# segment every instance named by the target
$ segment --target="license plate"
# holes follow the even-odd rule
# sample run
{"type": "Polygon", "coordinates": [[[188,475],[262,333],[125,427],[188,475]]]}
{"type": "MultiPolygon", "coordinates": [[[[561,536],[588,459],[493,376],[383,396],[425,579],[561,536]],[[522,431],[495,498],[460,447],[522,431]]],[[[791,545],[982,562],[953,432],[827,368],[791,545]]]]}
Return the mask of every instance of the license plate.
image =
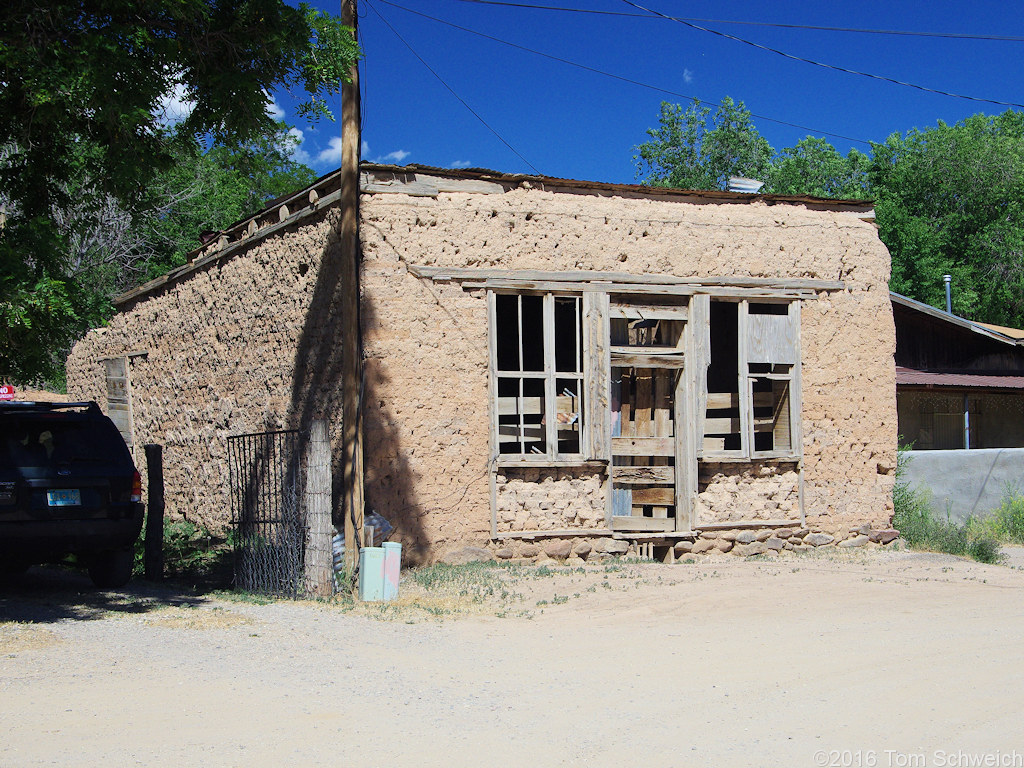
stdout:
{"type": "Polygon", "coordinates": [[[48,505],[53,507],[76,506],[81,506],[80,490],[76,489],[69,489],[67,490],[51,490],[47,492],[48,505]]]}

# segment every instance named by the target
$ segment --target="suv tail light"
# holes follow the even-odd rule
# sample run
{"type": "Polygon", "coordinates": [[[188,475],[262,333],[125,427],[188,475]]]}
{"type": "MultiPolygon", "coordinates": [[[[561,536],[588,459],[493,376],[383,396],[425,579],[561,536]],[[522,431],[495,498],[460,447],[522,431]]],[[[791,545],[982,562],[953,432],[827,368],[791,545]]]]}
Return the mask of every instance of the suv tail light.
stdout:
{"type": "Polygon", "coordinates": [[[142,502],[142,490],[141,477],[139,472],[135,471],[133,476],[132,491],[131,489],[130,501],[134,503],[138,502],[142,502]]]}

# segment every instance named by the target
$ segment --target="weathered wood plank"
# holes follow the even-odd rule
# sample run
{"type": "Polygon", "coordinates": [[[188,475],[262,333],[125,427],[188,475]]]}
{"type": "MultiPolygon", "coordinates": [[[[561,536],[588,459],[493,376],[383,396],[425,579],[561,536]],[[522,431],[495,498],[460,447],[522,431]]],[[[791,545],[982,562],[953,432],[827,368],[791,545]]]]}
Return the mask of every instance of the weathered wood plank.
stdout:
{"type": "Polygon", "coordinates": [[[674,482],[674,467],[668,466],[613,466],[610,471],[614,483],[623,485],[669,483],[674,482]]]}
{"type": "Polygon", "coordinates": [[[634,506],[649,505],[674,505],[675,501],[675,491],[674,487],[644,487],[634,486],[632,490],[634,506]]]}
{"type": "Polygon", "coordinates": [[[707,293],[714,296],[753,299],[816,299],[816,290],[740,288],[685,285],[653,285],[621,283],[541,281],[514,279],[459,280],[443,271],[436,279],[452,280],[460,283],[464,289],[484,289],[526,291],[574,294],[592,292],[625,293],[654,296],[689,296],[699,293],[707,293]]]}
{"type": "Polygon", "coordinates": [[[680,369],[684,367],[684,359],[682,355],[651,354],[625,354],[612,352],[611,357],[611,365],[618,367],[651,368],[666,369],[680,369]]]}
{"type": "Polygon", "coordinates": [[[611,318],[634,320],[656,320],[685,322],[687,315],[685,307],[671,308],[652,305],[637,306],[631,305],[612,305],[610,312],[611,318]]]}
{"type": "Polygon", "coordinates": [[[675,456],[674,438],[654,437],[618,437],[612,439],[612,454],[616,456],[675,456]]]}
{"type": "Polygon", "coordinates": [[[653,403],[652,370],[635,369],[636,385],[636,398],[634,406],[636,429],[635,434],[639,437],[655,437],[652,425],[653,403]]]}
{"type": "Polygon", "coordinates": [[[674,518],[655,518],[632,515],[630,516],[613,516],[611,519],[611,526],[612,530],[623,531],[672,531],[675,527],[675,522],[674,518]]]}
{"type": "Polygon", "coordinates": [[[753,435],[750,425],[752,416],[751,387],[747,377],[748,367],[748,343],[749,335],[748,312],[748,301],[741,301],[738,305],[738,351],[739,369],[737,383],[737,390],[741,396],[741,404],[739,410],[741,425],[740,433],[741,437],[741,447],[744,455],[750,456],[752,449],[753,435]]]}
{"type": "Polygon", "coordinates": [[[585,529],[535,530],[512,531],[496,533],[492,538],[501,540],[506,539],[516,539],[563,538],[581,536],[606,536],[614,533],[610,527],[605,528],[585,529]]]}
{"type": "Polygon", "coordinates": [[[747,323],[747,363],[765,363],[795,365],[799,360],[797,345],[797,327],[790,312],[784,315],[750,313],[748,304],[747,323]]]}
{"type": "MultiPolygon", "coordinates": [[[[706,407],[708,410],[738,408],[740,400],[737,393],[707,393],[706,407]]],[[[754,392],[753,397],[754,407],[767,407],[773,405],[773,398],[771,393],[765,392],[754,392]]]]}
{"type": "Polygon", "coordinates": [[[684,350],[673,347],[650,345],[612,345],[610,350],[612,355],[631,355],[662,356],[671,358],[675,357],[682,358],[684,354],[684,350]]]}
{"type": "Polygon", "coordinates": [[[607,294],[593,293],[582,296],[584,358],[583,359],[586,391],[584,399],[584,427],[589,448],[587,452],[591,459],[611,459],[610,442],[611,427],[610,370],[608,319],[609,298],[607,294]]]}
{"type": "MultiPolygon", "coordinates": [[[[740,418],[731,418],[724,417],[720,418],[705,418],[704,435],[708,436],[717,435],[725,435],[738,433],[742,427],[740,418]]],[[[775,428],[776,422],[774,416],[766,416],[762,417],[753,417],[752,422],[755,432],[771,432],[775,428]]]]}
{"type": "Polygon", "coordinates": [[[673,428],[672,393],[674,386],[674,376],[671,371],[659,370],[654,370],[654,432],[654,436],[667,437],[674,436],[673,428]]]}
{"type": "MultiPolygon", "coordinates": [[[[545,414],[545,398],[539,396],[529,397],[504,396],[498,398],[498,415],[535,414],[545,414]]],[[[555,398],[556,411],[562,413],[575,413],[577,399],[566,395],[560,395],[555,398]]]]}
{"type": "Polygon", "coordinates": [[[656,284],[660,285],[728,286],[791,289],[804,289],[826,291],[845,290],[844,281],[823,280],[804,278],[761,278],[740,276],[688,277],[660,274],[638,274],[581,270],[572,271],[515,270],[484,268],[449,268],[420,265],[410,265],[409,269],[419,276],[430,278],[439,273],[450,275],[455,280],[504,279],[515,279],[539,281],[574,282],[604,281],[632,285],[656,284]]]}

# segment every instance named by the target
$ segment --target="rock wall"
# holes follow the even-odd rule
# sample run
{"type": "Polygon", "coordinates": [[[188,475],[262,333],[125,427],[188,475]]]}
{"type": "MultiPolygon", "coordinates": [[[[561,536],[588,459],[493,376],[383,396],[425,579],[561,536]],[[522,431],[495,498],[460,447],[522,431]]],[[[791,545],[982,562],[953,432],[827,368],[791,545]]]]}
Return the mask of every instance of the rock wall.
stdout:
{"type": "Polygon", "coordinates": [[[136,462],[145,476],[143,446],[147,441],[164,444],[166,512],[221,532],[230,519],[227,444],[228,435],[301,427],[314,418],[329,418],[336,443],[340,428],[340,383],[336,374],[340,349],[335,319],[331,313],[337,281],[330,265],[337,252],[331,233],[338,215],[334,210],[307,219],[304,225],[265,239],[121,310],[106,328],[92,331],[74,347],[67,364],[69,397],[107,403],[103,359],[128,354],[136,462]]]}
{"type": "MultiPolygon", "coordinates": [[[[486,545],[490,537],[490,499],[487,310],[484,292],[417,278],[408,265],[660,273],[687,277],[718,276],[843,279],[848,288],[803,303],[801,327],[807,523],[815,530],[833,530],[867,522],[883,528],[892,512],[890,494],[895,458],[894,332],[887,288],[889,258],[872,225],[849,214],[802,205],[615,196],[608,192],[554,192],[522,187],[499,194],[440,193],[435,197],[363,193],[361,228],[363,253],[361,317],[365,360],[364,405],[367,504],[395,523],[410,560],[432,559],[458,547],[486,545]]],[[[123,308],[107,328],[92,332],[76,346],[68,362],[69,395],[105,401],[102,358],[141,352],[130,360],[136,444],[164,443],[168,511],[218,528],[229,519],[225,439],[230,434],[302,426],[314,418],[328,418],[336,444],[340,428],[340,396],[335,211],[316,213],[123,308]]],[[[589,491],[598,485],[593,473],[566,470],[543,474],[552,491],[567,498],[547,509],[522,477],[501,476],[514,501],[501,525],[580,526],[603,522],[603,501],[589,491]]],[[[720,518],[725,501],[707,503],[720,518]]],[[[769,497],[790,504],[781,487],[769,497]]]]}
{"type": "Polygon", "coordinates": [[[799,475],[793,464],[778,465],[774,463],[754,462],[747,464],[701,462],[701,474],[707,476],[707,480],[699,484],[695,528],[707,524],[747,521],[800,521],[799,490],[799,475]]]}
{"type": "Polygon", "coordinates": [[[497,529],[499,533],[534,530],[592,530],[605,528],[605,513],[604,472],[582,468],[524,469],[501,469],[497,475],[496,512],[497,529]]]}

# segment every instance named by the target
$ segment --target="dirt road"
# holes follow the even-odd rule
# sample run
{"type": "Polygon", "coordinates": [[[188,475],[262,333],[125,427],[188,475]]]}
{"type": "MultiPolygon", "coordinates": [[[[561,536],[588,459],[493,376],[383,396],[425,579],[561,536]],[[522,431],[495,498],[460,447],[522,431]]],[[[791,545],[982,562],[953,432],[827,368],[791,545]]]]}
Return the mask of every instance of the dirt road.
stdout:
{"type": "Polygon", "coordinates": [[[671,566],[651,564],[508,570],[482,602],[471,603],[455,589],[446,603],[403,583],[404,604],[392,609],[281,602],[261,605],[137,586],[124,593],[93,593],[78,576],[36,568],[0,592],[0,766],[538,766],[877,766],[1024,765],[1024,572],[1018,552],[1008,566],[985,566],[944,556],[900,553],[812,555],[746,563],[735,558],[671,566]]]}

